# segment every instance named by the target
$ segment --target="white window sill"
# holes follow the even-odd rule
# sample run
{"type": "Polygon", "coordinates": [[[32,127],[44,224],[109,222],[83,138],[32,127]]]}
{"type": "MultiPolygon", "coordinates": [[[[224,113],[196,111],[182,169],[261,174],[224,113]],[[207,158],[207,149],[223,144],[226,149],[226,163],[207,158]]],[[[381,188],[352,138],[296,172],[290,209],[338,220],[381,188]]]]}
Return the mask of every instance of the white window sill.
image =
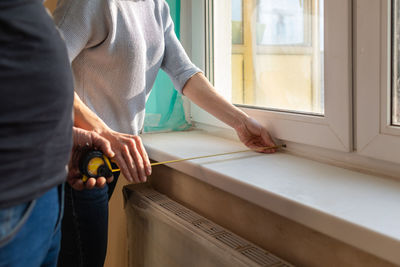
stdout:
{"type": "MultiPolygon", "coordinates": [[[[171,167],[205,182],[309,227],[337,239],[396,264],[400,265],[400,182],[382,177],[365,174],[321,163],[282,152],[268,155],[250,152],[169,164],[167,165],[171,167]]],[[[244,149],[243,145],[237,142],[208,134],[200,130],[185,132],[178,132],[141,135],[151,159],[158,161],[163,161],[239,150],[244,149]]]]}

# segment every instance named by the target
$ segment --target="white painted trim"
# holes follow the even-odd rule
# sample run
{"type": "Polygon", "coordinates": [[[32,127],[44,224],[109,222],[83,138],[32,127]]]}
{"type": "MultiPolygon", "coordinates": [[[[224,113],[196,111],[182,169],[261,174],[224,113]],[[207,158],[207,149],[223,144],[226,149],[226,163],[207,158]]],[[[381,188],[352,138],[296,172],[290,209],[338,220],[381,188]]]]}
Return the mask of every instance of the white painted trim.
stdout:
{"type": "MultiPolygon", "coordinates": [[[[191,15],[192,9],[191,1],[181,1],[180,14],[181,23],[180,24],[180,41],[190,59],[192,57],[192,20],[190,19],[191,15]]],[[[191,102],[189,99],[182,95],[183,105],[184,110],[185,114],[185,119],[188,123],[192,123],[191,113],[191,102]]]]}
{"type": "Polygon", "coordinates": [[[180,41],[186,52],[190,59],[191,57],[192,59],[192,37],[193,39],[192,32],[192,2],[190,1],[181,1],[180,24],[180,41]]]}
{"type": "Polygon", "coordinates": [[[266,126],[272,136],[284,142],[288,141],[331,149],[348,152],[348,148],[349,144],[340,137],[333,127],[326,118],[320,117],[313,117],[304,115],[284,114],[280,114],[252,109],[243,109],[248,114],[266,126]]]}
{"type": "Polygon", "coordinates": [[[356,19],[355,24],[356,32],[355,39],[356,84],[357,100],[356,108],[357,114],[357,150],[360,155],[384,160],[397,163],[400,163],[400,128],[391,126],[390,123],[391,110],[390,103],[391,78],[390,53],[391,40],[390,31],[391,24],[390,7],[390,0],[377,1],[373,0],[356,0],[356,19]]]}
{"type": "Polygon", "coordinates": [[[232,71],[231,67],[232,47],[231,7],[231,1],[213,0],[214,8],[214,85],[218,92],[229,101],[231,101],[232,91],[231,92],[232,84],[232,71]]]}
{"type": "Polygon", "coordinates": [[[390,14],[391,10],[391,4],[386,1],[382,1],[380,9],[380,25],[381,25],[379,33],[380,45],[380,79],[381,83],[380,90],[381,94],[380,103],[381,110],[380,123],[381,126],[380,131],[383,133],[389,133],[391,126],[391,116],[392,112],[391,107],[391,67],[391,33],[391,23],[392,23],[390,14]]]}
{"type": "MultiPolygon", "coordinates": [[[[280,113],[272,111],[243,108],[243,110],[258,119],[262,124],[270,126],[272,134],[279,139],[318,146],[343,151],[352,151],[351,101],[351,0],[325,0],[325,35],[325,60],[325,117],[313,117],[309,116],[280,113]]],[[[230,1],[225,0],[214,1],[214,19],[216,27],[214,32],[215,46],[215,88],[228,98],[231,86],[231,70],[230,66],[231,54],[231,45],[230,18],[230,1]]],[[[227,127],[194,105],[193,104],[192,115],[194,121],[210,124],[220,127],[227,127]]],[[[198,24],[194,20],[192,24],[198,24]]]]}
{"type": "MultiPolygon", "coordinates": [[[[394,179],[400,181],[400,165],[389,161],[371,158],[361,155],[355,151],[351,152],[337,151],[337,150],[322,148],[305,144],[300,144],[295,142],[285,141],[287,146],[285,150],[295,155],[328,164],[369,174],[378,175],[383,175],[394,179]]],[[[199,123],[196,124],[196,129],[201,130],[210,135],[217,136],[222,138],[239,142],[236,132],[232,129],[221,128],[210,125],[199,123]]]]}
{"type": "Polygon", "coordinates": [[[191,4],[191,16],[184,21],[181,21],[181,24],[187,22],[185,21],[191,20],[191,24],[192,28],[191,33],[192,40],[191,45],[192,59],[193,63],[201,69],[205,71],[205,45],[206,41],[205,36],[205,0],[190,0],[191,4]]]}

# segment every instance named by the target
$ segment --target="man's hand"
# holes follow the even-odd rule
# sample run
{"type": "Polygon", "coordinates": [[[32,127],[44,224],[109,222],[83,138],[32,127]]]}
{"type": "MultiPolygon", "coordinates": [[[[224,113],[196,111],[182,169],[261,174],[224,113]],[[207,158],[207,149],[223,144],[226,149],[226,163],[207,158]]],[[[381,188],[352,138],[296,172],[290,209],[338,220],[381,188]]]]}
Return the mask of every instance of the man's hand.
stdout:
{"type": "Polygon", "coordinates": [[[152,171],[149,158],[140,137],[108,130],[100,133],[101,136],[107,139],[110,143],[112,149],[115,153],[115,157],[113,158],[117,163],[122,173],[128,181],[136,183],[146,182],[147,176],[151,175],[151,171],[152,171]]]}
{"type": "Polygon", "coordinates": [[[242,122],[239,126],[235,127],[235,129],[240,140],[243,143],[248,147],[258,152],[267,153],[271,153],[275,152],[275,149],[265,149],[265,147],[269,147],[276,146],[269,134],[266,128],[259,124],[255,119],[249,117],[242,122]]]}
{"type": "Polygon", "coordinates": [[[85,184],[82,180],[82,175],[79,170],[79,160],[82,153],[85,148],[87,149],[87,147],[97,149],[101,151],[107,156],[111,158],[115,156],[115,155],[111,148],[109,141],[102,137],[98,134],[92,131],[87,131],[79,128],[73,127],[73,146],[71,158],[69,164],[69,170],[67,178],[67,182],[71,185],[70,186],[77,190],[90,189],[97,187],[102,188],[106,183],[110,183],[113,179],[113,177],[108,178],[100,177],[96,179],[94,178],[89,178],[85,184]]]}

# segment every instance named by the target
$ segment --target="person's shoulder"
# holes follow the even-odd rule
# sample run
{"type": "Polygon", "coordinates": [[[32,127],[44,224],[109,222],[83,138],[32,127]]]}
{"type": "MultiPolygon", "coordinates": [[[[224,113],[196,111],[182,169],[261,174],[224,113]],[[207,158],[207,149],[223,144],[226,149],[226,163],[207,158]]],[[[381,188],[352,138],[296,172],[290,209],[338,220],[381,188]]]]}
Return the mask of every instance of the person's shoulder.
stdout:
{"type": "Polygon", "coordinates": [[[165,9],[169,9],[169,8],[168,4],[166,0],[152,0],[148,2],[153,2],[154,5],[156,9],[160,10],[161,12],[165,10],[165,9]]]}
{"type": "Polygon", "coordinates": [[[166,21],[170,14],[170,9],[168,4],[166,0],[153,0],[156,9],[160,14],[164,21],[166,21]]]}

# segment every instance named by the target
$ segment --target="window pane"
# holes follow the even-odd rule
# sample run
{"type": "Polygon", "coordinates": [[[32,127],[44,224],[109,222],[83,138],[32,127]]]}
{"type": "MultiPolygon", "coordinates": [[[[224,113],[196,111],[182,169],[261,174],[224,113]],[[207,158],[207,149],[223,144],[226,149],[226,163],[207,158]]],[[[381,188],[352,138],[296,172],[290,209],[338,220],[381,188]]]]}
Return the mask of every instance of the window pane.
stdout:
{"type": "Polygon", "coordinates": [[[400,0],[394,0],[393,3],[393,33],[392,40],[393,38],[393,50],[392,71],[393,75],[392,92],[392,124],[400,126],[400,62],[399,58],[400,52],[400,13],[399,8],[400,0]]]}
{"type": "MultiPolygon", "coordinates": [[[[240,1],[242,6],[243,36],[242,44],[232,46],[232,102],[238,104],[298,112],[324,114],[323,89],[323,0],[259,0],[257,1],[240,1]]],[[[232,8],[237,5],[236,1],[232,0],[232,8]]],[[[235,30],[233,29],[232,34],[235,35],[235,30]]]]}
{"type": "Polygon", "coordinates": [[[232,0],[232,44],[242,44],[243,42],[243,27],[242,4],[242,0],[232,0]]]}
{"type": "Polygon", "coordinates": [[[261,45],[299,45],[305,43],[305,31],[304,27],[305,19],[305,6],[298,0],[282,0],[278,1],[274,0],[260,0],[257,10],[257,43],[261,45]]]}

